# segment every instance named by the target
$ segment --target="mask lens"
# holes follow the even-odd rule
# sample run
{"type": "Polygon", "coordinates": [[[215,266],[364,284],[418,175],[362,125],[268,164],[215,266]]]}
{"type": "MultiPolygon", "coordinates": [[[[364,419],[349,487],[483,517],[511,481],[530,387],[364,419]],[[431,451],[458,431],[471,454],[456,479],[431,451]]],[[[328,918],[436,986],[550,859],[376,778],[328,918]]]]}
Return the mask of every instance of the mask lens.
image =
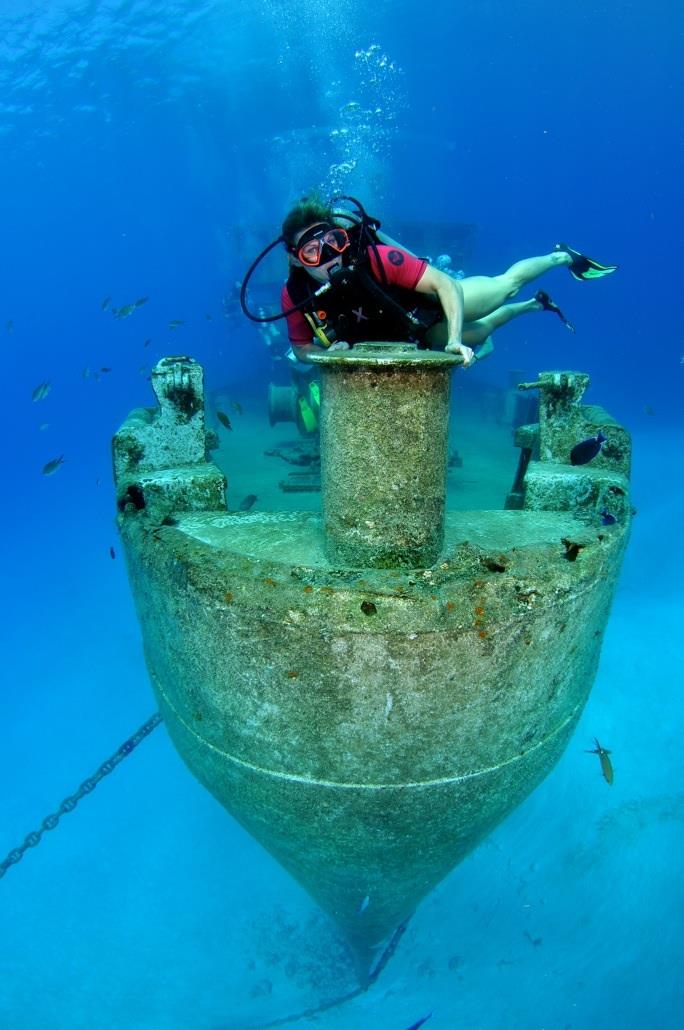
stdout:
{"type": "Polygon", "coordinates": [[[342,228],[334,228],[325,234],[322,239],[322,242],[334,250],[338,253],[342,253],[349,245],[349,239],[346,231],[342,228]]]}
{"type": "Polygon", "coordinates": [[[337,254],[342,253],[349,245],[349,239],[346,231],[340,227],[332,228],[323,227],[308,239],[301,243],[297,251],[297,256],[302,264],[315,267],[330,260],[337,254]]]}
{"type": "Polygon", "coordinates": [[[322,251],[322,245],[320,239],[313,239],[304,244],[299,248],[298,253],[299,260],[304,264],[315,266],[319,264],[322,251]]]}

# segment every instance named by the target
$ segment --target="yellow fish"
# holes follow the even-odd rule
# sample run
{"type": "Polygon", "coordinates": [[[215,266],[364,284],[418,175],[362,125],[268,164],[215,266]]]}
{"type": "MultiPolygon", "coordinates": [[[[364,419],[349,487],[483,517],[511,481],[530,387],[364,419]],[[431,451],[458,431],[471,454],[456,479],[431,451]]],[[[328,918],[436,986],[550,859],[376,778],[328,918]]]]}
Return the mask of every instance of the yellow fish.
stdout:
{"type": "Polygon", "coordinates": [[[609,785],[613,785],[614,775],[612,764],[610,757],[610,750],[603,748],[600,744],[597,738],[594,738],[596,746],[594,749],[587,749],[587,753],[598,754],[602,773],[604,778],[609,785]]]}

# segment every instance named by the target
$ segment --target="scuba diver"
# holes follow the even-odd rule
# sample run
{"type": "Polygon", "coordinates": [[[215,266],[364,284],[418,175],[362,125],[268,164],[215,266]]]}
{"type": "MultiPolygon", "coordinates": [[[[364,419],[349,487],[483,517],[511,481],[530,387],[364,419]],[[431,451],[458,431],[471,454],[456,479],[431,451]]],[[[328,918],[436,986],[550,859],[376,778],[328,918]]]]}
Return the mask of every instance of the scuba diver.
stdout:
{"type": "Polygon", "coordinates": [[[305,363],[312,350],[344,350],[363,340],[395,340],[415,342],[418,347],[440,349],[462,355],[465,367],[493,351],[492,332],[522,314],[544,310],[556,314],[571,332],[575,329],[545,291],[539,291],[529,300],[509,303],[519,290],[553,268],[566,268],[580,282],[602,277],[616,271],[616,265],[602,265],[561,242],[549,254],[520,260],[498,276],[470,276],[457,280],[406,249],[380,231],[380,223],[369,216],[354,197],[336,197],[327,203],[314,193],[301,199],[288,213],[282,225],[282,234],[259,255],[248,271],[242,284],[241,302],[244,313],[256,322],[286,318],[294,358],[305,363]],[[282,242],[288,252],[289,275],[281,293],[281,312],[277,316],[255,316],[246,305],[247,284],[254,270],[266,253],[282,242]],[[335,206],[341,200],[354,204],[353,213],[335,206]]]}

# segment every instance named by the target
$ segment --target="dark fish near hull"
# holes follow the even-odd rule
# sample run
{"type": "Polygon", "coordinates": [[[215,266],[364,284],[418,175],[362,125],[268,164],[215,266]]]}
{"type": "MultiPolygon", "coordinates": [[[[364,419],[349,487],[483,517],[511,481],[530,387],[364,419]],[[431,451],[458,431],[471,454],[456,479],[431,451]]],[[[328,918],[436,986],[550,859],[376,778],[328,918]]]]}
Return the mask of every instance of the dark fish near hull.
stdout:
{"type": "Polygon", "coordinates": [[[606,437],[599,431],[596,437],[591,437],[575,445],[572,449],[570,456],[571,465],[582,465],[591,461],[601,450],[603,443],[606,442],[606,437]]]}
{"type": "Polygon", "coordinates": [[[225,413],[221,411],[217,411],[216,416],[219,422],[228,430],[232,430],[232,426],[229,417],[225,413]]]}
{"type": "Polygon", "coordinates": [[[417,1030],[427,1022],[431,1017],[433,1013],[432,1012],[427,1015],[416,1022],[410,1025],[406,1030],[417,1030]]]}
{"type": "Polygon", "coordinates": [[[258,500],[257,495],[249,494],[241,501],[238,507],[238,511],[247,511],[251,509],[256,501],[258,500]]]}

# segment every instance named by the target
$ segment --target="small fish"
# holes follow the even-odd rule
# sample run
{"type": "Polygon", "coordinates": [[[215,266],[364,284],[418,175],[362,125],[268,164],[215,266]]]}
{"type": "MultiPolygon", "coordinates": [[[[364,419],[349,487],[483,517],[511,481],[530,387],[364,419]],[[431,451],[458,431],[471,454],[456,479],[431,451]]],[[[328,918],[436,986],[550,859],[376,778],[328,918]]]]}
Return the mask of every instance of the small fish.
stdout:
{"type": "Polygon", "coordinates": [[[653,407],[649,404],[644,405],[644,413],[648,416],[653,416],[655,415],[655,411],[653,407]]]}
{"type": "Polygon", "coordinates": [[[82,372],[82,377],[84,380],[89,378],[91,374],[89,367],[85,367],[82,372]]]}
{"type": "Polygon", "coordinates": [[[32,401],[36,402],[46,398],[50,392],[51,388],[51,384],[50,381],[44,381],[37,385],[32,392],[32,401]]]}
{"type": "Polygon", "coordinates": [[[228,430],[232,430],[232,426],[229,417],[222,411],[218,410],[216,413],[216,416],[220,423],[228,430]]]}
{"type": "Polygon", "coordinates": [[[116,554],[115,550],[113,546],[109,546],[109,554],[111,559],[113,560],[116,558],[116,554]]]}
{"type": "Polygon", "coordinates": [[[208,321],[213,321],[213,316],[209,313],[205,313],[205,319],[208,321]]]}
{"type": "Polygon", "coordinates": [[[134,308],[138,308],[146,304],[149,298],[147,297],[141,297],[143,298],[138,298],[134,303],[134,308]]]}
{"type": "Polygon", "coordinates": [[[7,321],[6,326],[6,330],[9,334],[13,333],[14,327],[13,319],[12,321],[11,319],[7,321]]]}
{"type": "Polygon", "coordinates": [[[123,319],[129,317],[136,309],[136,303],[130,303],[120,307],[117,309],[112,309],[112,312],[117,319],[123,319]]]}
{"type": "Polygon", "coordinates": [[[106,374],[106,373],[110,373],[113,369],[110,367],[101,367],[99,372],[106,374]]]}
{"type": "Polygon", "coordinates": [[[410,1025],[406,1030],[417,1030],[427,1022],[431,1017],[433,1013],[431,1011],[429,1014],[410,1025]]]}
{"type": "Polygon", "coordinates": [[[152,342],[151,339],[146,339],[144,342],[143,346],[146,347],[148,347],[151,343],[152,342]]]}
{"type": "Polygon", "coordinates": [[[591,437],[580,442],[573,447],[570,456],[571,465],[582,465],[591,461],[601,450],[603,444],[607,438],[599,431],[596,437],[591,437]]]}
{"type": "Polygon", "coordinates": [[[610,513],[605,508],[600,512],[601,521],[602,525],[606,526],[610,526],[616,524],[617,520],[616,516],[615,516],[610,513]]]}
{"type": "Polygon", "coordinates": [[[368,907],[370,903],[370,896],[366,895],[360,902],[356,910],[356,915],[361,915],[365,912],[368,907]]]}
{"type": "Polygon", "coordinates": [[[168,322],[168,328],[171,330],[175,330],[179,327],[185,324],[184,320],[174,319],[168,322]]]}
{"type": "Polygon", "coordinates": [[[62,455],[49,461],[45,464],[42,470],[42,474],[47,476],[53,474],[64,462],[64,456],[62,455]]]}
{"type": "Polygon", "coordinates": [[[596,746],[594,749],[586,749],[586,753],[598,754],[602,773],[605,780],[609,785],[613,785],[614,777],[612,763],[609,756],[611,752],[601,746],[597,738],[594,738],[596,746]]]}
{"type": "Polygon", "coordinates": [[[106,311],[109,306],[111,301],[111,297],[107,295],[101,302],[101,309],[102,311],[106,311]]]}
{"type": "Polygon", "coordinates": [[[39,431],[43,431],[50,427],[50,423],[42,423],[39,427],[39,431]]]}
{"type": "Polygon", "coordinates": [[[231,401],[229,406],[239,415],[243,415],[243,408],[241,404],[237,401],[231,401]]]}
{"type": "Polygon", "coordinates": [[[258,500],[257,495],[252,494],[248,494],[240,503],[238,507],[238,511],[249,511],[253,507],[254,503],[258,500]]]}

